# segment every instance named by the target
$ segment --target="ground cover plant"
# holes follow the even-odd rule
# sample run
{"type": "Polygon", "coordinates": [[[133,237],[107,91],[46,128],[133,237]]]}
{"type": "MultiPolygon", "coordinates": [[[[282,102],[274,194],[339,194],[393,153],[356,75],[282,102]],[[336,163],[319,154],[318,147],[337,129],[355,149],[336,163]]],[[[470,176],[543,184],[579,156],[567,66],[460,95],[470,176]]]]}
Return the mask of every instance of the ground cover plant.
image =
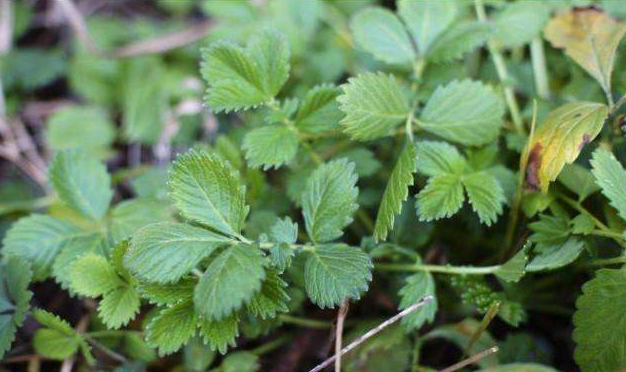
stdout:
{"type": "Polygon", "coordinates": [[[0,0],[0,357],[0,371],[158,371],[273,372],[321,370],[350,371],[616,372],[626,370],[626,179],[624,142],[626,90],[625,1],[372,0],[150,1],[0,0]]]}

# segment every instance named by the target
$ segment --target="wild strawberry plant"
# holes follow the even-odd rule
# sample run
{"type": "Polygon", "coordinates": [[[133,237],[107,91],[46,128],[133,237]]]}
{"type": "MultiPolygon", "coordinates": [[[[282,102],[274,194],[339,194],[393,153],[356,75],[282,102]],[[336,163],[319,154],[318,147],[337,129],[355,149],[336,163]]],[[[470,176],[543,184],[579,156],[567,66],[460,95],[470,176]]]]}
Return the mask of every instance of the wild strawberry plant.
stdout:
{"type": "MultiPolygon", "coordinates": [[[[624,4],[605,0],[582,7],[576,2],[401,0],[387,8],[365,1],[205,2],[199,6],[215,23],[204,46],[170,58],[104,59],[77,44],[66,73],[71,87],[84,103],[59,109],[48,119],[43,146],[53,152],[44,186],[48,195],[31,203],[4,205],[7,227],[2,243],[0,271],[0,354],[12,362],[31,347],[44,360],[80,361],[86,369],[219,371],[308,370],[334,353],[326,351],[334,338],[337,350],[356,339],[357,347],[337,361],[335,371],[431,371],[470,357],[468,364],[482,371],[551,371],[616,372],[626,369],[626,255],[626,179],[623,124],[626,99],[626,72],[619,68],[626,52],[620,43],[626,31],[624,4]],[[41,299],[51,287],[67,293],[77,310],[70,312],[41,299]],[[201,76],[206,92],[183,88],[186,74],[201,76]],[[402,310],[400,323],[374,328],[383,320],[402,310]],[[120,112],[120,135],[110,112],[120,112]],[[327,329],[325,339],[309,329],[327,329]],[[207,112],[194,108],[202,98],[207,112]],[[371,328],[380,334],[363,336],[371,328]]],[[[17,94],[52,78],[44,76],[33,79],[15,67],[2,71],[9,92],[17,94]]],[[[113,23],[93,20],[89,28],[105,47],[124,39],[113,23]]],[[[16,49],[2,63],[17,67],[27,52],[16,49]]],[[[197,4],[187,5],[162,5],[171,13],[192,11],[197,4]]],[[[38,181],[37,172],[7,155],[17,166],[38,181]]]]}

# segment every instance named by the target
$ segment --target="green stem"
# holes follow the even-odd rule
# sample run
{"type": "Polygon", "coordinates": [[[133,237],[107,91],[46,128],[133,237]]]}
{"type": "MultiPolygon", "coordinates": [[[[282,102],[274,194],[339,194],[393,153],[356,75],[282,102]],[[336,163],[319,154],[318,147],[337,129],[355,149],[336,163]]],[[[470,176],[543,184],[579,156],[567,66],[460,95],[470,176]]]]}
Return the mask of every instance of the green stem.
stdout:
{"type": "Polygon", "coordinates": [[[87,342],[104,353],[105,354],[115,360],[122,363],[126,363],[127,359],[122,355],[116,352],[92,338],[92,337],[86,334],[83,334],[83,336],[87,342]]]}
{"type": "MultiPolygon", "coordinates": [[[[505,98],[515,129],[521,135],[525,135],[525,131],[519,107],[513,90],[510,85],[507,68],[503,57],[493,40],[489,40],[487,44],[488,49],[496,69],[497,74],[502,85],[503,85],[505,98]]],[[[475,0],[475,11],[480,22],[488,22],[485,9],[482,0],[475,0]]]]}
{"type": "Polygon", "coordinates": [[[375,265],[375,270],[386,271],[417,272],[425,272],[460,275],[486,275],[494,273],[502,266],[498,265],[482,267],[464,266],[439,265],[419,264],[387,264],[381,263],[375,265]]]}
{"type": "Polygon", "coordinates": [[[592,219],[597,227],[601,230],[606,231],[611,231],[608,227],[585,208],[581,204],[580,202],[573,199],[567,196],[562,194],[556,195],[563,201],[569,205],[574,209],[580,213],[585,215],[592,219]]]}
{"type": "Polygon", "coordinates": [[[266,354],[280,347],[294,338],[290,335],[284,335],[277,338],[249,351],[258,356],[266,354]]]}
{"type": "Polygon", "coordinates": [[[546,66],[546,62],[543,42],[542,38],[538,36],[533,39],[530,46],[531,58],[536,89],[539,97],[546,100],[550,99],[551,95],[549,86],[548,73],[546,66]]]}
{"type": "Polygon", "coordinates": [[[279,315],[279,318],[283,323],[296,325],[308,328],[327,329],[332,327],[332,323],[330,322],[323,321],[305,318],[298,317],[286,314],[281,314],[283,315],[279,315]]]}

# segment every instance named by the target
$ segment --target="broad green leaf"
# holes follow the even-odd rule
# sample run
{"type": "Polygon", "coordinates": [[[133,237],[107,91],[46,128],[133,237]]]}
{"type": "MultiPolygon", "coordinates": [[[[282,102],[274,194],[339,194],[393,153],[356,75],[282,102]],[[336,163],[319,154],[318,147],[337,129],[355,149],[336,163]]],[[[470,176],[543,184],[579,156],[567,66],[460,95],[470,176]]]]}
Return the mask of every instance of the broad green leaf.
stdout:
{"type": "Polygon", "coordinates": [[[595,177],[596,183],[601,188],[602,194],[606,196],[609,200],[611,205],[616,209],[622,219],[626,220],[626,172],[621,164],[610,151],[603,149],[597,149],[593,154],[591,162],[593,176],[595,177]]]}
{"type": "Polygon", "coordinates": [[[238,235],[250,208],[245,203],[245,189],[237,172],[217,155],[191,150],[185,154],[180,156],[174,163],[171,175],[171,195],[177,208],[184,217],[208,226],[223,233],[230,235],[238,235]]]}
{"type": "Polygon", "coordinates": [[[573,356],[583,372],[616,372],[626,369],[626,327],[624,327],[624,308],[626,304],[626,270],[606,269],[597,270],[595,278],[582,285],[582,294],[576,301],[577,310],[573,317],[574,330],[572,336],[577,345],[573,356]]]}
{"type": "Polygon", "coordinates": [[[8,256],[3,263],[0,263],[0,358],[3,358],[5,352],[9,350],[14,339],[16,331],[23,323],[26,318],[32,293],[28,288],[32,276],[32,272],[27,262],[22,258],[15,256],[8,256]]]}
{"type": "Polygon", "coordinates": [[[84,341],[78,333],[64,320],[53,314],[41,309],[35,309],[32,316],[44,327],[36,330],[33,340],[33,345],[36,351],[43,356],[53,359],[62,360],[77,352],[79,347],[84,341]]]}
{"type": "Polygon", "coordinates": [[[176,352],[195,334],[196,328],[197,316],[191,302],[184,301],[160,310],[159,314],[150,321],[146,328],[146,341],[148,345],[154,348],[158,348],[159,354],[162,356],[176,352]]]}
{"type": "Polygon", "coordinates": [[[416,53],[413,47],[407,31],[395,14],[388,10],[377,7],[362,10],[353,16],[350,23],[350,27],[353,33],[357,44],[362,48],[373,55],[378,59],[388,63],[409,63],[416,58],[416,53]]]}
{"type": "Polygon", "coordinates": [[[54,150],[61,150],[75,148],[83,148],[97,155],[101,155],[106,151],[113,141],[115,136],[114,128],[112,123],[106,112],[96,107],[84,106],[69,106],[60,109],[50,116],[47,122],[46,140],[50,148],[54,150]]]}
{"type": "Polygon", "coordinates": [[[71,287],[73,291],[81,295],[91,297],[97,297],[105,294],[125,284],[118,276],[113,267],[104,257],[94,254],[87,254],[74,261],[70,269],[70,273],[71,287]]]}
{"type": "Polygon", "coordinates": [[[385,240],[394,223],[395,215],[400,213],[402,208],[402,203],[408,198],[408,187],[414,183],[413,174],[416,169],[416,160],[415,147],[412,142],[407,142],[394,167],[384,192],[377,215],[374,230],[374,239],[377,241],[385,240]]]}
{"type": "Polygon", "coordinates": [[[140,309],[140,298],[136,290],[128,285],[122,285],[105,294],[99,304],[98,309],[98,314],[106,326],[110,329],[117,329],[125,325],[136,316],[140,309]]]}
{"type": "Polygon", "coordinates": [[[277,169],[289,162],[294,158],[298,150],[299,138],[297,131],[294,129],[282,124],[258,127],[245,134],[242,148],[245,150],[248,163],[253,167],[263,167],[263,170],[267,170],[273,167],[277,169]]]}
{"type": "Polygon", "coordinates": [[[269,29],[265,29],[253,34],[248,43],[246,50],[248,54],[259,70],[263,90],[267,96],[274,97],[280,90],[289,77],[289,72],[290,49],[287,40],[283,34],[275,30],[269,29]]]}
{"type": "Polygon", "coordinates": [[[284,291],[287,285],[278,274],[275,270],[268,270],[260,291],[255,295],[247,306],[247,309],[253,314],[263,319],[274,318],[277,313],[288,312],[287,304],[290,299],[289,295],[284,291]]]}
{"type": "Polygon", "coordinates": [[[173,284],[161,284],[139,283],[137,289],[141,294],[145,298],[151,303],[161,305],[171,305],[183,301],[191,301],[193,297],[193,292],[197,281],[190,279],[183,279],[178,282],[173,284]]]}
{"type": "MultiPolygon", "coordinates": [[[[431,273],[427,272],[419,272],[406,277],[404,286],[400,289],[398,293],[401,298],[399,309],[406,309],[428,295],[435,296],[435,283],[431,273]]],[[[404,317],[401,322],[404,327],[409,331],[421,328],[425,323],[429,323],[433,321],[438,308],[437,300],[436,299],[426,304],[421,308],[414,312],[404,317]]]]}
{"type": "Polygon", "coordinates": [[[110,185],[111,181],[105,166],[94,156],[81,150],[64,150],[57,153],[50,166],[50,180],[59,197],[65,204],[79,213],[95,220],[99,220],[105,215],[113,195],[110,185]]]}
{"type": "Polygon", "coordinates": [[[581,201],[585,200],[588,196],[600,190],[600,187],[595,183],[595,179],[590,170],[575,163],[565,165],[558,177],[558,180],[568,189],[578,195],[578,200],[581,201]]]}
{"type": "Polygon", "coordinates": [[[551,367],[539,364],[529,363],[514,363],[510,364],[505,364],[494,367],[491,367],[486,369],[482,369],[476,372],[559,372],[559,371],[551,367]]]}
{"type": "Polygon", "coordinates": [[[526,267],[526,271],[533,272],[544,271],[558,269],[571,263],[577,259],[584,248],[584,242],[574,237],[571,237],[567,239],[551,245],[538,245],[535,251],[537,251],[526,267]]]}
{"type": "Polygon", "coordinates": [[[109,226],[109,233],[114,245],[132,236],[139,229],[153,223],[167,221],[170,217],[169,205],[160,200],[150,197],[142,197],[123,201],[115,205],[110,211],[109,226]]]}
{"type": "Polygon", "coordinates": [[[477,22],[466,21],[455,23],[444,32],[431,44],[430,49],[426,53],[426,60],[438,63],[450,61],[462,58],[465,53],[471,51],[487,42],[492,33],[492,28],[489,24],[477,22]]]}
{"type": "Polygon", "coordinates": [[[31,264],[34,280],[42,280],[49,276],[52,265],[64,244],[72,238],[80,234],[80,230],[67,222],[45,215],[34,214],[30,216],[22,218],[12,225],[4,237],[2,253],[5,255],[15,255],[20,257],[31,264]]]}
{"type": "Polygon", "coordinates": [[[343,94],[337,98],[341,109],[346,115],[341,122],[345,132],[353,139],[365,141],[389,135],[398,125],[406,120],[410,110],[407,97],[401,86],[393,76],[380,73],[365,73],[349,79],[347,84],[342,85],[343,94]]]}
{"type": "Polygon", "coordinates": [[[215,320],[211,321],[204,319],[200,319],[198,332],[205,343],[209,344],[211,350],[216,350],[223,354],[225,354],[229,346],[233,347],[236,346],[235,340],[239,333],[239,324],[240,320],[236,314],[233,314],[223,319],[218,321],[215,320]]]}
{"type": "Polygon", "coordinates": [[[446,174],[433,177],[429,179],[425,187],[418,193],[416,207],[420,221],[430,221],[443,218],[448,218],[457,212],[461,207],[464,200],[463,189],[463,185],[459,176],[452,174],[446,174]]]}
{"type": "Polygon", "coordinates": [[[251,245],[238,244],[224,250],[210,263],[195,289],[193,305],[198,313],[209,320],[220,320],[225,318],[245,304],[249,303],[252,298],[261,288],[265,274],[260,248],[251,245]]]}
{"type": "Polygon", "coordinates": [[[329,245],[316,246],[314,250],[310,252],[305,264],[304,275],[306,291],[312,302],[323,308],[332,308],[347,299],[357,300],[368,287],[368,283],[371,279],[371,273],[372,263],[368,255],[360,249],[342,244],[333,244],[329,245]]]}
{"type": "Polygon", "coordinates": [[[544,120],[543,124],[537,128],[532,141],[526,148],[529,156],[526,180],[533,187],[540,188],[543,193],[547,192],[549,183],[557,178],[565,164],[574,162],[585,144],[593,140],[599,133],[608,115],[608,108],[602,104],[590,102],[574,102],[563,105],[551,112],[544,120]]]}
{"type": "Polygon", "coordinates": [[[566,54],[598,81],[608,95],[611,91],[611,76],[614,65],[615,54],[620,41],[626,32],[626,24],[617,21],[602,11],[594,8],[584,8],[582,9],[571,9],[560,13],[549,21],[544,31],[546,39],[556,48],[563,48],[566,54]]]}
{"type": "Polygon", "coordinates": [[[239,351],[230,354],[225,358],[220,366],[220,372],[257,372],[260,366],[259,363],[259,356],[251,352],[243,351],[239,351]]]}
{"type": "Polygon", "coordinates": [[[472,209],[478,214],[480,221],[488,226],[495,222],[503,210],[503,205],[506,201],[503,190],[498,182],[492,175],[485,171],[473,173],[463,176],[462,182],[465,188],[472,209]]]}
{"type": "Polygon", "coordinates": [[[341,90],[337,87],[323,84],[315,87],[308,91],[304,98],[296,115],[295,120],[295,124],[298,129],[304,132],[311,133],[318,133],[333,129],[337,126],[344,115],[339,108],[336,98],[341,94],[341,90]]]}
{"type": "Polygon", "coordinates": [[[528,262],[527,246],[524,246],[521,250],[517,252],[514,256],[498,268],[494,273],[494,275],[503,280],[507,282],[517,282],[524,276],[525,272],[525,268],[528,262]]]}
{"type": "Polygon", "coordinates": [[[228,238],[204,229],[181,223],[157,223],[142,228],[134,235],[125,258],[126,267],[140,278],[149,282],[162,283],[171,283],[176,281],[196,267],[201,260],[207,257],[216,249],[230,242],[228,238]]]}
{"type": "Polygon", "coordinates": [[[83,233],[64,242],[62,249],[54,261],[52,267],[52,274],[56,282],[60,284],[62,288],[71,290],[71,268],[76,259],[88,254],[104,255],[109,250],[108,245],[107,238],[100,233],[83,233]]]}
{"type": "Polygon", "coordinates": [[[512,48],[521,47],[531,42],[535,37],[539,36],[550,15],[550,8],[548,4],[540,2],[524,0],[516,2],[507,3],[505,8],[493,17],[494,29],[494,37],[499,45],[508,48],[512,48]]]}
{"type": "Polygon", "coordinates": [[[435,176],[443,174],[463,174],[468,166],[465,158],[458,152],[457,148],[445,142],[429,141],[421,141],[416,144],[417,148],[417,170],[421,173],[427,176],[435,176]]]}
{"type": "Polygon", "coordinates": [[[424,1],[404,0],[399,0],[397,4],[399,15],[410,30],[411,34],[417,45],[418,50],[422,55],[427,51],[435,40],[452,24],[456,17],[458,12],[457,3],[453,0],[424,1]]]}
{"type": "Polygon", "coordinates": [[[358,208],[356,201],[358,194],[358,188],[356,187],[357,177],[354,171],[354,164],[341,159],[320,165],[310,176],[302,195],[302,207],[307,233],[313,242],[327,242],[335,239],[343,235],[342,229],[353,221],[353,214],[358,208]]]}

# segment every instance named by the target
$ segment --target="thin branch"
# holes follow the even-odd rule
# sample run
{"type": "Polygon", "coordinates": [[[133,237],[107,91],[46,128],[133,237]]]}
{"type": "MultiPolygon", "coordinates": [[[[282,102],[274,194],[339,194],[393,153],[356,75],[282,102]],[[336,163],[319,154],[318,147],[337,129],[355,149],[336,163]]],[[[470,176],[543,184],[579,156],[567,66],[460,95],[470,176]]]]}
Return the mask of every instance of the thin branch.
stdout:
{"type": "Polygon", "coordinates": [[[411,313],[422,307],[433,300],[433,296],[429,295],[423,298],[414,304],[385,321],[376,327],[367,332],[345,347],[337,354],[329,358],[308,372],[319,372],[334,362],[337,357],[344,355],[384,329],[411,313]]]}
{"type": "Polygon", "coordinates": [[[338,311],[335,336],[335,355],[337,356],[335,360],[335,372],[341,372],[341,354],[343,334],[344,322],[348,312],[349,308],[349,301],[345,300],[341,306],[338,311]]]}
{"type": "Polygon", "coordinates": [[[0,0],[0,55],[5,53],[10,50],[12,46],[13,32],[13,9],[11,0],[0,0]]]}
{"type": "Polygon", "coordinates": [[[93,54],[99,54],[99,51],[95,43],[88,30],[85,19],[72,0],[57,0],[57,3],[77,37],[86,48],[93,54]]]}
{"type": "Polygon", "coordinates": [[[495,301],[490,307],[483,317],[479,326],[473,333],[464,352],[464,356],[467,356],[474,345],[478,340],[481,335],[488,327],[491,322],[499,312],[501,305],[501,301],[495,301]]]}
{"type": "Polygon", "coordinates": [[[466,359],[442,370],[439,372],[453,372],[465,367],[478,361],[494,353],[498,352],[499,348],[496,346],[492,347],[492,348],[485,350],[466,359]]]}

